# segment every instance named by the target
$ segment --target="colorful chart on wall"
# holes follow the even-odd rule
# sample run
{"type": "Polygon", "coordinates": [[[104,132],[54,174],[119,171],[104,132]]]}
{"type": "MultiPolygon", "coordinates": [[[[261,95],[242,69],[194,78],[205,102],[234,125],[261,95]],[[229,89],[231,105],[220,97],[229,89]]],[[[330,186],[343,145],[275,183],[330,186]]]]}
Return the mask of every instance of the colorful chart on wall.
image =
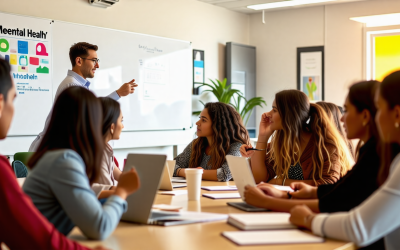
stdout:
{"type": "Polygon", "coordinates": [[[52,70],[51,53],[52,49],[51,38],[51,23],[49,20],[12,15],[0,13],[0,56],[10,63],[11,67],[11,75],[17,88],[17,97],[15,101],[15,115],[8,135],[34,135],[39,133],[43,128],[45,120],[50,110],[52,103],[52,70]],[[42,123],[36,121],[44,121],[42,123]]]}
{"type": "Polygon", "coordinates": [[[384,77],[393,72],[400,69],[400,34],[396,35],[376,36],[374,43],[375,46],[374,51],[374,75],[376,80],[383,81],[384,77]]]}

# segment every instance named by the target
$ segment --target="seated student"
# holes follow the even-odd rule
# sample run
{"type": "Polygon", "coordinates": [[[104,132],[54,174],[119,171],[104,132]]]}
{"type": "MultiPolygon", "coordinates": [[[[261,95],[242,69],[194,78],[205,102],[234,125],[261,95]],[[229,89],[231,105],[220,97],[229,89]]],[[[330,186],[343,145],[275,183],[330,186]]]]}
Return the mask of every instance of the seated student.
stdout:
{"type": "Polygon", "coordinates": [[[362,247],[370,244],[380,238],[384,237],[386,249],[400,249],[400,218],[398,214],[400,203],[400,156],[399,152],[400,142],[400,71],[391,74],[385,78],[375,96],[375,101],[377,109],[376,120],[380,138],[384,143],[394,143],[395,150],[389,149],[384,150],[381,159],[382,164],[378,174],[379,189],[361,204],[348,212],[344,212],[329,214],[314,214],[307,206],[301,205],[294,207],[291,211],[291,216],[290,221],[296,225],[310,229],[316,234],[341,240],[353,242],[362,247]]]}
{"type": "MultiPolygon", "coordinates": [[[[22,192],[10,165],[6,157],[0,155],[0,202],[1,206],[0,221],[0,246],[3,242],[9,249],[60,249],[71,250],[75,249],[80,250],[88,249],[67,238],[62,234],[40,213],[26,194],[22,192]]],[[[4,139],[9,129],[14,113],[14,104],[13,102],[16,97],[16,88],[12,81],[10,74],[10,65],[2,59],[0,59],[0,139],[4,139]]],[[[101,246],[95,249],[103,249],[101,246]]]]}
{"type": "MultiPolygon", "coordinates": [[[[374,102],[375,91],[380,83],[376,81],[369,81],[355,84],[351,86],[344,106],[346,111],[342,119],[349,139],[360,139],[359,144],[363,145],[359,150],[358,158],[356,164],[344,177],[334,184],[322,185],[315,187],[302,183],[292,183],[291,186],[296,192],[289,193],[280,191],[268,184],[259,184],[258,187],[246,187],[245,196],[246,202],[253,205],[277,211],[289,212],[296,205],[305,204],[311,209],[316,212],[331,212],[348,211],[360,204],[372,194],[379,186],[376,180],[376,176],[378,175],[380,160],[378,149],[380,149],[379,136],[375,123],[376,108],[374,102]],[[294,198],[289,201],[288,198],[294,198]]],[[[371,245],[368,249],[383,249],[383,240],[371,245]]]]}
{"type": "Polygon", "coordinates": [[[239,150],[242,144],[249,144],[249,138],[247,130],[244,126],[241,118],[237,111],[230,105],[218,102],[213,103],[207,103],[200,115],[200,120],[196,123],[197,127],[197,134],[198,138],[194,139],[184,150],[181,154],[176,157],[176,163],[174,176],[178,176],[185,177],[185,168],[200,168],[204,169],[202,178],[205,180],[220,181],[228,181],[233,179],[225,158],[228,155],[240,156],[239,150]]]}
{"type": "Polygon", "coordinates": [[[280,185],[289,185],[293,182],[298,181],[317,186],[323,184],[334,183],[347,173],[353,161],[351,154],[343,139],[327,115],[320,106],[309,102],[308,98],[303,92],[296,90],[284,90],[276,94],[271,111],[263,114],[259,128],[259,134],[256,149],[266,149],[266,151],[245,151],[251,146],[247,145],[242,145],[240,151],[243,157],[251,157],[251,162],[252,170],[256,183],[265,182],[280,185]],[[271,143],[268,142],[272,135],[271,143]]]}
{"type": "Polygon", "coordinates": [[[353,158],[355,158],[354,155],[355,150],[354,149],[353,143],[347,139],[346,133],[344,131],[343,127],[340,122],[343,114],[340,110],[339,106],[338,106],[333,103],[321,101],[315,103],[320,106],[324,109],[328,116],[333,122],[341,135],[348,146],[351,154],[352,154],[353,158]]]}
{"type": "Polygon", "coordinates": [[[119,140],[121,132],[123,128],[122,120],[123,118],[119,103],[116,101],[108,97],[99,97],[102,106],[103,116],[102,131],[105,147],[104,156],[101,165],[99,176],[96,182],[92,186],[92,190],[97,194],[99,198],[104,198],[109,196],[113,192],[105,192],[109,190],[113,190],[117,186],[119,177],[122,173],[120,169],[115,165],[114,161],[113,150],[108,142],[112,140],[119,140]]]}
{"type": "Polygon", "coordinates": [[[136,191],[140,185],[138,176],[135,170],[121,174],[115,194],[109,197],[103,206],[100,203],[91,188],[91,184],[97,179],[104,150],[104,140],[101,133],[102,115],[102,110],[100,102],[89,90],[75,86],[63,91],[56,100],[48,128],[36,152],[30,159],[28,164],[32,169],[23,186],[23,190],[30,196],[33,202],[42,214],[61,232],[66,235],[76,226],[80,229],[85,236],[92,239],[104,239],[112,232],[118,224],[122,214],[126,209],[127,204],[125,200],[128,195],[136,191]]]}

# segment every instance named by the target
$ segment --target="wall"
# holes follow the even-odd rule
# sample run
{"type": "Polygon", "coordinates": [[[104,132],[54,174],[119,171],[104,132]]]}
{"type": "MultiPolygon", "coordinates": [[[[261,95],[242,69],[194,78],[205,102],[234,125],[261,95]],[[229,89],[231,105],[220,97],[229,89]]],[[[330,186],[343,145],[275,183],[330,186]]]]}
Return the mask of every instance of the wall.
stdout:
{"type": "Polygon", "coordinates": [[[296,88],[296,47],[325,45],[325,100],[341,105],[343,104],[349,85],[364,78],[363,67],[363,24],[348,19],[352,17],[383,14],[397,12],[400,8],[400,0],[372,0],[367,1],[327,5],[323,7],[313,7],[271,12],[266,12],[265,17],[266,24],[261,24],[262,14],[253,14],[250,18],[250,44],[257,47],[257,94],[267,99],[268,108],[257,108],[257,122],[258,124],[262,113],[270,110],[275,93],[280,90],[292,88],[296,88]]]}
{"type": "Polygon", "coordinates": [[[245,14],[235,12],[194,0],[123,0],[108,9],[90,6],[86,0],[14,0],[12,1],[0,1],[0,11],[31,16],[53,19],[103,27],[184,40],[192,42],[193,48],[205,50],[206,78],[224,78],[224,46],[226,42],[231,41],[248,44],[249,16],[245,14]]]}
{"type": "MultiPolygon", "coordinates": [[[[15,0],[11,2],[2,0],[0,4],[0,11],[4,12],[84,24],[147,34],[183,40],[191,41],[194,49],[205,50],[205,77],[213,79],[225,77],[225,43],[231,41],[248,44],[249,40],[249,15],[239,13],[231,11],[195,0],[123,0],[107,9],[90,6],[86,0],[15,0]]],[[[145,152],[168,152],[169,158],[172,158],[172,146],[145,148],[145,152]]],[[[2,154],[12,154],[20,145],[14,147],[1,147],[2,154]]],[[[119,154],[137,151],[143,149],[127,150],[120,149],[119,154]]],[[[2,144],[8,144],[6,139],[2,144]]]]}

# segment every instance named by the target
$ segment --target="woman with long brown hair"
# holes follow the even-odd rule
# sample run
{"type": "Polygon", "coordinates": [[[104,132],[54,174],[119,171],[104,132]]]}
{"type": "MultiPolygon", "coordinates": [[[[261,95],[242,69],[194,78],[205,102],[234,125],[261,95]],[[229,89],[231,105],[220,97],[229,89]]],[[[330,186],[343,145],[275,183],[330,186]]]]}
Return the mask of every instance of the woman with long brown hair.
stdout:
{"type": "Polygon", "coordinates": [[[23,186],[25,193],[29,195],[37,208],[60,232],[67,235],[76,225],[86,237],[93,239],[103,239],[113,232],[126,208],[126,197],[138,189],[140,184],[136,171],[132,170],[121,174],[118,185],[113,196],[109,197],[103,206],[100,203],[91,188],[91,184],[97,180],[100,166],[104,151],[104,140],[101,132],[102,120],[102,110],[100,102],[90,91],[81,87],[76,86],[65,89],[56,99],[48,128],[36,152],[29,160],[29,165],[32,169],[23,186]]]}
{"type": "MultiPolygon", "coordinates": [[[[351,86],[344,105],[345,111],[341,119],[343,122],[343,127],[347,134],[347,139],[360,139],[359,148],[357,161],[353,168],[342,178],[337,182],[333,184],[321,185],[317,187],[311,186],[304,183],[292,183],[291,186],[296,192],[284,192],[279,190],[268,184],[260,184],[256,187],[246,187],[245,198],[248,204],[269,209],[275,211],[289,212],[294,206],[302,204],[306,205],[312,210],[318,213],[331,212],[348,211],[359,205],[378,189],[379,185],[376,180],[379,170],[380,160],[379,153],[381,146],[375,120],[377,110],[374,103],[375,92],[379,86],[379,82],[375,81],[367,81],[357,83],[351,86]]],[[[363,249],[383,249],[383,240],[380,240],[375,243],[363,249]]],[[[329,105],[334,109],[338,109],[335,104],[329,105]]]]}
{"type": "Polygon", "coordinates": [[[307,97],[303,92],[296,90],[284,90],[276,94],[271,111],[263,114],[260,124],[257,144],[256,148],[267,151],[246,151],[251,147],[248,145],[243,145],[240,150],[243,157],[251,157],[251,162],[252,170],[256,183],[265,182],[280,185],[290,185],[292,182],[299,181],[316,186],[323,184],[335,183],[350,170],[353,162],[351,154],[346,144],[334,125],[322,108],[316,104],[310,103],[307,97]],[[271,143],[268,142],[272,136],[271,143]]]}
{"type": "MultiPolygon", "coordinates": [[[[16,177],[8,160],[5,156],[0,155],[0,202],[1,206],[0,221],[0,249],[36,249],[59,250],[89,250],[89,249],[69,239],[58,231],[38,210],[34,205],[31,200],[22,190],[17,182],[16,177]]],[[[14,102],[16,98],[16,88],[10,74],[11,68],[9,63],[0,58],[0,139],[2,140],[6,138],[15,110],[14,102]]],[[[102,247],[96,247],[97,250],[106,249],[102,247]]]]}
{"type": "Polygon", "coordinates": [[[221,181],[229,181],[232,176],[226,161],[226,155],[240,156],[239,150],[242,144],[249,144],[249,138],[247,130],[244,126],[241,118],[237,111],[231,106],[227,104],[218,102],[214,103],[207,103],[200,115],[200,119],[197,123],[197,134],[198,138],[194,139],[185,149],[181,154],[176,157],[176,163],[174,176],[178,176],[185,177],[185,168],[200,168],[204,169],[202,178],[206,180],[221,181]]]}
{"type": "Polygon", "coordinates": [[[294,207],[291,211],[291,222],[296,225],[310,229],[316,234],[341,240],[354,242],[361,247],[368,245],[380,238],[384,237],[386,249],[400,249],[400,219],[399,215],[400,199],[400,156],[399,152],[400,142],[400,70],[387,76],[382,82],[375,96],[375,103],[377,108],[376,121],[380,138],[385,143],[389,143],[393,144],[390,150],[384,148],[384,153],[393,153],[388,155],[383,153],[381,156],[381,166],[380,173],[377,180],[382,186],[360,205],[346,213],[346,212],[330,214],[315,214],[306,206],[302,205],[294,207]]]}
{"type": "Polygon", "coordinates": [[[340,122],[342,118],[343,115],[341,111],[338,106],[331,102],[320,101],[315,103],[320,106],[324,109],[328,116],[332,121],[335,125],[338,130],[338,131],[343,138],[346,144],[348,145],[350,152],[354,158],[355,151],[353,143],[349,140],[348,139],[344,130],[343,127],[340,122]]]}

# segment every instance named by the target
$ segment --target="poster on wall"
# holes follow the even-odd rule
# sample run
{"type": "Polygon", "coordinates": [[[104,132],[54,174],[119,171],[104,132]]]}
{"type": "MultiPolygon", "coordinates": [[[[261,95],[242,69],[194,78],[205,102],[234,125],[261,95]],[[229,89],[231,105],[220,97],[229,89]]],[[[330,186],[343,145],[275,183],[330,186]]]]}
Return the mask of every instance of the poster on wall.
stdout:
{"type": "Polygon", "coordinates": [[[15,115],[10,130],[9,135],[33,135],[37,134],[43,129],[44,123],[51,107],[52,101],[52,73],[51,60],[52,56],[51,37],[51,20],[19,16],[0,13],[0,57],[6,60],[11,65],[11,76],[17,89],[17,97],[15,101],[15,115]],[[28,130],[24,124],[30,124],[28,130]]]}
{"type": "Polygon", "coordinates": [[[198,95],[196,94],[200,94],[199,91],[199,86],[204,83],[205,79],[205,75],[204,58],[204,51],[200,50],[193,50],[193,94],[198,95]]]}
{"type": "Polygon", "coordinates": [[[308,97],[311,102],[324,101],[324,46],[319,46],[317,47],[309,47],[297,48],[297,89],[305,93],[308,97]]]}

